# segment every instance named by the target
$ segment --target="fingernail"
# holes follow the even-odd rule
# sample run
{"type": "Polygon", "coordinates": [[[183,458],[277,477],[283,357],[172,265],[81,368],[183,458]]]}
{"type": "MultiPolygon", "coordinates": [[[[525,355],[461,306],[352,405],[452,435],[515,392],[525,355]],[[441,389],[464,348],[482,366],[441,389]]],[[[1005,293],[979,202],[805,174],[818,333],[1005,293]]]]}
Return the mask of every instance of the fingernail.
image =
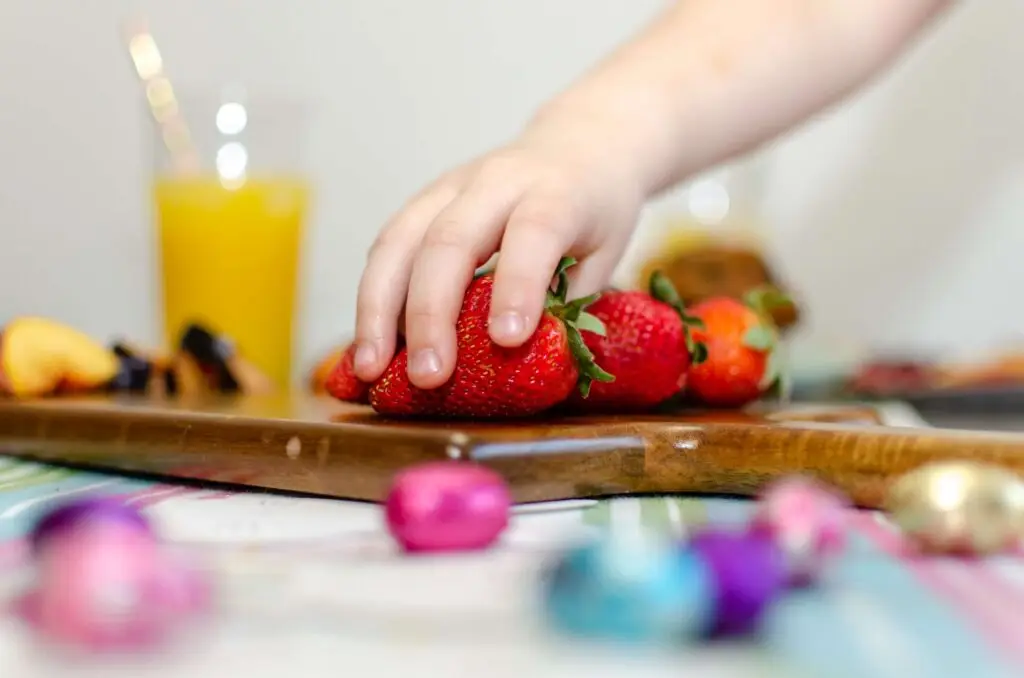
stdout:
{"type": "Polygon", "coordinates": [[[354,358],[354,365],[357,370],[372,369],[376,362],[376,349],[371,343],[361,343],[357,348],[354,358]]]}
{"type": "Polygon", "coordinates": [[[519,338],[524,330],[525,323],[521,315],[515,312],[506,312],[490,320],[489,325],[493,335],[511,339],[519,338]]]}
{"type": "Polygon", "coordinates": [[[432,349],[422,349],[414,353],[410,362],[410,367],[411,371],[422,376],[434,375],[440,372],[441,368],[441,364],[438,354],[432,349]]]}

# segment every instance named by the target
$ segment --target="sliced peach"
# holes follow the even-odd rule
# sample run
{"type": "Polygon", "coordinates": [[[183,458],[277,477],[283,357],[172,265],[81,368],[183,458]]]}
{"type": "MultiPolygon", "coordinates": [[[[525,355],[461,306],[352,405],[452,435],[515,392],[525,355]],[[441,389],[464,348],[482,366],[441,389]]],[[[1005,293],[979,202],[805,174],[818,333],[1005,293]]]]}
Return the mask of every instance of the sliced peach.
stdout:
{"type": "Polygon", "coordinates": [[[92,390],[101,387],[114,378],[119,368],[119,361],[114,353],[85,334],[69,326],[42,317],[20,317],[4,326],[0,354],[0,388],[17,397],[38,397],[58,392],[92,390]]]}

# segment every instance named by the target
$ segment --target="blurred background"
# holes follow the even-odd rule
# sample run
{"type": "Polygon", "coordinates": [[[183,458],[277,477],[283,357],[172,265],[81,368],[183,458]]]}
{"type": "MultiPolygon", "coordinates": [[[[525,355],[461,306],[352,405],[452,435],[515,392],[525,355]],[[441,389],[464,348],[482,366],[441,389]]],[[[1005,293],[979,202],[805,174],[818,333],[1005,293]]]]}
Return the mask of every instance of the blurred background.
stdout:
{"type": "MultiPolygon", "coordinates": [[[[651,17],[661,0],[420,0],[301,0],[178,0],[170,2],[3,0],[0,23],[0,319],[27,312],[57,318],[102,339],[120,334],[151,345],[161,343],[152,200],[152,124],[119,27],[127,17],[145,15],[176,88],[209,91],[240,84],[254,96],[302,103],[303,168],[313,186],[300,271],[295,373],[305,370],[351,331],[357,283],[366,251],[383,221],[410,195],[439,172],[510,138],[538,106],[651,17]]],[[[964,3],[869,89],[747,161],[737,171],[755,175],[758,189],[741,189],[773,269],[800,303],[800,323],[793,329],[794,353],[809,362],[857,361],[866,355],[971,356],[1015,342],[1024,324],[1014,293],[1024,285],[1024,129],[1023,40],[1024,2],[964,3]]],[[[636,245],[620,277],[630,278],[645,247],[695,202],[684,186],[647,209],[636,245]]]]}

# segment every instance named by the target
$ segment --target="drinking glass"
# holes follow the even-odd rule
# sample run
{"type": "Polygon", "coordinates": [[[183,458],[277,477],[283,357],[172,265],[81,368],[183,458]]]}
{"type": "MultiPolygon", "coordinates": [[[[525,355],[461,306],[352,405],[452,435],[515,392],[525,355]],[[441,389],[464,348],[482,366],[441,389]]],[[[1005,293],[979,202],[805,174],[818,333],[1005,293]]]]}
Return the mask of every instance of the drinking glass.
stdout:
{"type": "Polygon", "coordinates": [[[156,123],[153,187],[155,228],[160,276],[164,338],[168,346],[175,346],[187,325],[197,322],[230,342],[241,356],[259,368],[280,387],[287,388],[291,372],[298,278],[304,229],[310,202],[310,183],[302,171],[303,110],[298,103],[280,99],[254,99],[238,88],[215,93],[171,93],[162,100],[150,91],[149,99],[156,123]]]}

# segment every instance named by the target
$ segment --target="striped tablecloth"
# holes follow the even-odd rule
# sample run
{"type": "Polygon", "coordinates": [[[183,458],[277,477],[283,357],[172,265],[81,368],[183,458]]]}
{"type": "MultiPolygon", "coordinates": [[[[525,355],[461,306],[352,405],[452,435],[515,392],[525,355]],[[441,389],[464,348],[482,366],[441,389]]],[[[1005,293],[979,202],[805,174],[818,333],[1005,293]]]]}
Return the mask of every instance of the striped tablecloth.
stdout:
{"type": "MultiPolygon", "coordinates": [[[[207,563],[221,585],[217,617],[159,655],[128,658],[70,657],[41,646],[10,614],[0,620],[0,678],[99,676],[222,678],[238,676],[473,676],[482,678],[568,676],[699,676],[703,678],[981,678],[1024,675],[1024,560],[1007,557],[979,563],[938,560],[912,561],[899,556],[895,532],[879,515],[851,512],[852,545],[826,588],[789,597],[774,609],[759,640],[647,652],[569,642],[546,630],[536,611],[537,574],[549,555],[566,540],[595,529],[631,530],[640,525],[684,535],[698,525],[744,522],[752,506],[745,501],[688,497],[637,498],[536,507],[519,512],[501,548],[483,554],[413,559],[398,555],[382,531],[380,513],[374,505],[253,493],[225,493],[76,471],[0,458],[0,593],[8,597],[30,577],[23,538],[34,517],[53,502],[90,493],[116,495],[145,508],[171,541],[207,563]]],[[[894,425],[917,425],[912,413],[898,409],[889,412],[894,425]]]]}

